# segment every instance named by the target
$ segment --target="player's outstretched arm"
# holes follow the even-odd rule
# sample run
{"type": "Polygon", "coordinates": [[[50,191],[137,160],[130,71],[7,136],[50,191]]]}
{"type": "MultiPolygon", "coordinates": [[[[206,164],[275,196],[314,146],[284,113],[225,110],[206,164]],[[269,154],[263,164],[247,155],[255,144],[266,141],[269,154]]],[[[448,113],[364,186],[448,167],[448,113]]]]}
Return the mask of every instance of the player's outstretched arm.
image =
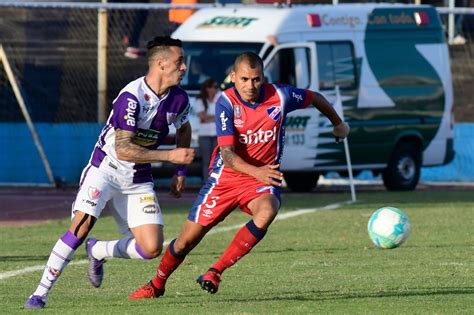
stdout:
{"type": "Polygon", "coordinates": [[[195,153],[193,149],[187,148],[179,148],[172,150],[152,150],[145,148],[133,143],[133,139],[135,135],[134,132],[116,129],[115,144],[115,148],[118,159],[129,162],[138,163],[151,163],[161,161],[168,161],[175,164],[190,164],[194,158],[195,153]]]}
{"type": "Polygon", "coordinates": [[[334,109],[332,105],[326,100],[326,98],[319,93],[315,92],[312,92],[312,105],[316,108],[330,120],[333,126],[333,133],[338,143],[340,139],[346,138],[349,133],[350,129],[347,123],[344,122],[334,109]]]}
{"type": "Polygon", "coordinates": [[[279,165],[267,165],[260,167],[255,166],[250,164],[246,162],[239,156],[234,152],[234,146],[231,145],[227,146],[220,146],[221,152],[222,157],[225,165],[231,168],[236,171],[249,175],[254,177],[261,182],[267,185],[280,186],[283,178],[283,174],[278,170],[279,165]]]}

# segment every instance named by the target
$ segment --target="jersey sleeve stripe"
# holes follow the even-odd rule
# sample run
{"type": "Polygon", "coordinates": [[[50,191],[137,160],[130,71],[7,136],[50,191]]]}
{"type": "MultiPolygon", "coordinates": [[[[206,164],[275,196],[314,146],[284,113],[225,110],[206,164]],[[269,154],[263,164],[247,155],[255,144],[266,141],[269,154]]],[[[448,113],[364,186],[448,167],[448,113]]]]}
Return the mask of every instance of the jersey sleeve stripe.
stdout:
{"type": "Polygon", "coordinates": [[[221,95],[223,98],[224,99],[226,100],[228,106],[233,110],[233,106],[231,101],[227,94],[225,93],[228,91],[224,91],[221,95]]]}
{"type": "Polygon", "coordinates": [[[275,85],[273,85],[273,86],[278,94],[280,99],[282,125],[280,125],[280,129],[278,135],[277,143],[276,144],[277,148],[274,163],[276,164],[280,164],[282,155],[283,153],[283,149],[284,131],[285,133],[284,127],[283,127],[286,120],[286,108],[285,104],[287,100],[284,93],[275,85]]]}
{"type": "Polygon", "coordinates": [[[234,136],[232,135],[228,135],[224,136],[219,136],[217,140],[218,140],[218,144],[219,146],[223,146],[234,145],[234,136]]]}
{"type": "Polygon", "coordinates": [[[305,90],[306,93],[304,101],[302,108],[307,108],[312,102],[312,91],[310,90],[305,90]]]}

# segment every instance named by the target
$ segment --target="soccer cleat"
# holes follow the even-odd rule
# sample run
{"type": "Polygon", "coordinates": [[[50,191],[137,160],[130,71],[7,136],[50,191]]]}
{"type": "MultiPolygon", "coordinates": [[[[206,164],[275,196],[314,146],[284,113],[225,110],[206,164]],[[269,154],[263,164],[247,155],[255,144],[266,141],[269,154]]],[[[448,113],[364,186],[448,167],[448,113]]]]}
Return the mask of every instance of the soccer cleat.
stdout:
{"type": "Polygon", "coordinates": [[[165,294],[165,289],[156,288],[151,281],[139,288],[129,295],[128,299],[130,300],[143,299],[153,298],[157,298],[165,294]]]}
{"type": "Polygon", "coordinates": [[[25,303],[24,306],[24,308],[31,309],[41,309],[45,306],[47,298],[37,295],[31,295],[25,303]]]}
{"type": "Polygon", "coordinates": [[[210,268],[204,275],[200,275],[196,280],[196,282],[200,285],[202,289],[208,291],[209,293],[214,294],[218,291],[218,287],[221,281],[221,274],[216,269],[210,268]]]}
{"type": "Polygon", "coordinates": [[[86,241],[86,251],[88,256],[89,262],[87,273],[90,283],[96,288],[100,287],[103,280],[104,274],[103,264],[106,262],[105,259],[99,260],[93,257],[92,252],[92,247],[97,243],[97,239],[93,238],[88,238],[86,241]]]}

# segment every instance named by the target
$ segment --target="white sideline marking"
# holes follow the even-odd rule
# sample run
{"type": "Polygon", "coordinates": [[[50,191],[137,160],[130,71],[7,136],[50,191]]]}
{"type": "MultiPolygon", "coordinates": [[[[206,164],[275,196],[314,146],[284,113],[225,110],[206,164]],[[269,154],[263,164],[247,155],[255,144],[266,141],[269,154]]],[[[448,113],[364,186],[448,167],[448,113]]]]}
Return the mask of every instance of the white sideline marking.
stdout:
{"type": "MultiPolygon", "coordinates": [[[[337,203],[317,208],[313,208],[301,209],[284,213],[282,214],[278,214],[274,221],[280,220],[284,220],[295,217],[315,212],[326,211],[333,210],[345,205],[352,204],[352,201],[347,201],[345,202],[337,203]]],[[[37,266],[27,267],[22,269],[4,272],[0,274],[0,280],[3,280],[21,275],[32,272],[44,270],[45,265],[35,265],[37,266]]],[[[207,235],[217,234],[234,230],[241,228],[245,224],[239,224],[230,226],[222,227],[218,227],[208,232],[207,235]]],[[[67,266],[74,265],[80,265],[87,264],[89,260],[80,260],[78,261],[73,261],[67,266]]],[[[164,246],[169,244],[171,240],[167,240],[164,242],[164,246]]]]}
{"type": "MultiPolygon", "coordinates": [[[[46,265],[35,265],[37,266],[27,267],[23,269],[11,271],[0,273],[0,280],[2,280],[20,275],[28,273],[37,271],[44,270],[45,266],[46,265]]],[[[73,262],[74,261],[67,265],[80,265],[85,264],[89,261],[87,260],[81,260],[73,262]]]]}

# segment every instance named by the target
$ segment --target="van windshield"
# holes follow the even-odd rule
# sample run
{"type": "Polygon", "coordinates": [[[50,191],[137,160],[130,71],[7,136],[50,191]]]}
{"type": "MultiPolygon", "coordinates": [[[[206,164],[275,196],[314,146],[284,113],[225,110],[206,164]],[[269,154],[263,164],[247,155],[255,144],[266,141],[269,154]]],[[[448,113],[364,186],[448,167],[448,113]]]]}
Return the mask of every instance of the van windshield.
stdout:
{"type": "Polygon", "coordinates": [[[234,60],[239,53],[246,51],[251,51],[258,54],[263,45],[262,43],[245,43],[231,42],[227,43],[219,42],[182,42],[187,70],[181,82],[181,87],[189,91],[199,91],[202,83],[208,78],[212,78],[217,81],[221,88],[227,88],[230,84],[226,78],[232,67],[234,60]]]}

